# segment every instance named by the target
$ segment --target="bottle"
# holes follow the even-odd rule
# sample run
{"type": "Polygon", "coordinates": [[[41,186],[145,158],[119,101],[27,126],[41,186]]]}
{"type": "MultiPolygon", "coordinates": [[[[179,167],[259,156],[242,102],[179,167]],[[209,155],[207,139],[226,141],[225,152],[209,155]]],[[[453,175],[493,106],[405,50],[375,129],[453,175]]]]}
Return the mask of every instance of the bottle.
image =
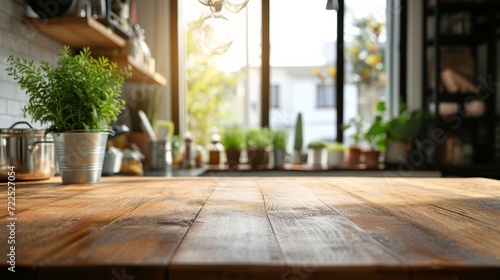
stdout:
{"type": "Polygon", "coordinates": [[[184,140],[184,152],[183,163],[183,167],[188,168],[192,168],[196,166],[195,157],[195,147],[194,142],[192,136],[192,135],[189,131],[185,133],[184,140]]]}
{"type": "Polygon", "coordinates": [[[210,139],[210,144],[208,145],[209,155],[209,164],[212,165],[218,165],[222,163],[223,162],[222,157],[224,153],[224,148],[221,143],[220,144],[221,139],[220,135],[218,133],[218,129],[214,127],[213,129],[212,127],[212,133],[210,139]]]}

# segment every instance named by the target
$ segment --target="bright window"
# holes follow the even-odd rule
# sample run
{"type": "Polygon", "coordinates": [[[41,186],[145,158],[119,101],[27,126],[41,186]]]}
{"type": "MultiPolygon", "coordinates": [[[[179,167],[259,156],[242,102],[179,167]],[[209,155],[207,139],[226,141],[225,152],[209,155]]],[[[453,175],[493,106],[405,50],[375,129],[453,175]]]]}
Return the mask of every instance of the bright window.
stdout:
{"type": "MultiPolygon", "coordinates": [[[[343,104],[336,104],[337,26],[337,11],[325,9],[327,0],[302,1],[296,0],[271,0],[270,5],[269,29],[270,33],[270,66],[269,107],[269,125],[273,128],[286,128],[290,133],[288,149],[291,149],[295,123],[298,112],[302,113],[304,129],[304,144],[317,140],[335,141],[337,137],[337,116],[341,113],[345,124],[352,117],[361,116],[368,122],[373,117],[376,100],[386,95],[387,76],[385,71],[387,38],[386,23],[386,0],[345,0],[344,23],[344,76],[343,85],[343,104]]],[[[185,117],[184,128],[192,132],[199,143],[206,143],[211,126],[216,126],[220,128],[235,123],[247,128],[261,125],[262,100],[261,96],[262,34],[262,1],[250,0],[246,8],[236,14],[223,10],[221,14],[228,19],[234,41],[226,53],[216,56],[205,55],[196,43],[195,32],[198,21],[211,12],[197,0],[178,1],[181,30],[179,36],[180,48],[180,96],[185,102],[185,108],[180,110],[185,117]]],[[[348,142],[348,137],[353,132],[348,130],[344,132],[344,142],[348,142]]]]}

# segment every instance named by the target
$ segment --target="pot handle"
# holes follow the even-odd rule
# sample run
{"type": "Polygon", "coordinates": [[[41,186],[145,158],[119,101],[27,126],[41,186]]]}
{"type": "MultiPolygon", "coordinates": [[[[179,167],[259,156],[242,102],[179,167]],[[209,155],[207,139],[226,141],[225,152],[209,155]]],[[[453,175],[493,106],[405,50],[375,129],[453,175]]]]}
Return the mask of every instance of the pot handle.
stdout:
{"type": "Polygon", "coordinates": [[[15,127],[16,125],[21,124],[25,124],[29,126],[31,128],[33,128],[31,124],[25,121],[17,121],[19,122],[15,122],[12,126],[11,125],[9,129],[11,129],[15,127]]]}
{"type": "Polygon", "coordinates": [[[31,151],[36,151],[38,149],[39,145],[44,144],[53,144],[54,142],[49,140],[46,140],[42,141],[36,141],[29,145],[28,148],[31,151]]]}

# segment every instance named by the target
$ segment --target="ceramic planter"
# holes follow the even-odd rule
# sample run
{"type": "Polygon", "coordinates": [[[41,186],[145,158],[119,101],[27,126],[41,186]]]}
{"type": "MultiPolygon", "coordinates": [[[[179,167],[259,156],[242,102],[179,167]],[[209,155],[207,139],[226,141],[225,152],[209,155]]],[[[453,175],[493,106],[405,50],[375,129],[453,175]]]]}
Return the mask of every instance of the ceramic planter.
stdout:
{"type": "Polygon", "coordinates": [[[394,141],[390,140],[389,142],[388,140],[387,147],[385,152],[384,161],[385,163],[391,165],[389,164],[396,165],[404,162],[407,160],[409,152],[411,149],[411,142],[406,141],[394,141]]]}
{"type": "Polygon", "coordinates": [[[328,156],[327,155],[328,160],[327,160],[329,168],[330,167],[334,167],[344,162],[344,151],[334,150],[329,150],[327,154],[328,156]]]}
{"type": "Polygon", "coordinates": [[[286,150],[284,149],[273,149],[273,165],[275,169],[284,169],[286,153],[286,150]]]}
{"type": "Polygon", "coordinates": [[[326,166],[327,164],[327,150],[323,148],[321,149],[308,149],[308,165],[317,166],[326,166]]]}

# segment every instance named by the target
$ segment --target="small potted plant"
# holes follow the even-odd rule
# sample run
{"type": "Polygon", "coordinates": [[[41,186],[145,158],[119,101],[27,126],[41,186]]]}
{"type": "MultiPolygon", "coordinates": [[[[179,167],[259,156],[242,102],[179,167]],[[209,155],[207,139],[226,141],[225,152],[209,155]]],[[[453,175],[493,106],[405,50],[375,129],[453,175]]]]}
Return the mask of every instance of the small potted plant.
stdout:
{"type": "Polygon", "coordinates": [[[227,162],[226,163],[230,169],[237,169],[240,162],[241,151],[244,145],[244,131],[240,127],[236,125],[232,125],[225,128],[222,134],[221,139],[221,143],[223,146],[226,154],[226,158],[227,162]]]}
{"type": "Polygon", "coordinates": [[[351,165],[355,165],[361,163],[361,147],[360,147],[363,135],[363,120],[359,117],[350,119],[348,123],[344,124],[343,129],[346,130],[353,128],[354,130],[350,137],[350,143],[347,150],[347,155],[346,162],[351,165]]]}
{"type": "Polygon", "coordinates": [[[383,118],[383,114],[385,111],[385,103],[382,101],[378,101],[376,107],[377,113],[374,120],[366,131],[363,136],[368,145],[368,149],[364,150],[363,153],[365,160],[366,168],[373,169],[378,167],[379,163],[380,153],[385,151],[386,143],[386,129],[385,124],[383,118]]]}
{"type": "Polygon", "coordinates": [[[103,160],[109,133],[112,132],[111,125],[125,105],[125,101],[121,98],[121,88],[126,78],[130,77],[132,68],[118,68],[117,64],[109,61],[106,57],[93,58],[89,48],[84,48],[76,55],[72,54],[69,46],[65,46],[59,51],[57,66],[52,66],[46,61],[42,61],[38,67],[33,61],[11,56],[6,61],[11,65],[7,69],[9,75],[13,77],[29,96],[28,104],[22,109],[25,116],[30,115],[34,121],[49,125],[45,132],[53,134],[54,144],[63,184],[80,183],[94,183],[99,182],[102,171],[103,160]]]}
{"type": "Polygon", "coordinates": [[[330,167],[334,167],[338,165],[343,163],[344,159],[344,154],[345,148],[343,144],[335,142],[336,143],[330,144],[328,145],[327,150],[327,155],[328,160],[327,160],[329,168],[330,167]]]}
{"type": "Polygon", "coordinates": [[[324,141],[313,141],[308,144],[308,164],[314,166],[325,166],[327,163],[327,152],[326,154],[327,143],[324,141]]]}
{"type": "Polygon", "coordinates": [[[426,113],[420,110],[409,112],[406,106],[402,107],[400,114],[389,119],[386,123],[387,145],[384,159],[386,164],[398,164],[407,160],[408,155],[412,148],[412,144],[418,133],[423,123],[427,120],[428,116],[426,113]]]}
{"type": "Polygon", "coordinates": [[[271,139],[270,132],[268,128],[255,128],[253,129],[249,129],[246,134],[246,146],[248,158],[249,163],[252,169],[257,170],[263,170],[267,169],[271,139]]]}
{"type": "Polygon", "coordinates": [[[276,129],[272,131],[272,144],[273,154],[274,168],[277,169],[282,169],[284,168],[286,152],[286,147],[288,136],[288,132],[284,129],[276,129]]]}

